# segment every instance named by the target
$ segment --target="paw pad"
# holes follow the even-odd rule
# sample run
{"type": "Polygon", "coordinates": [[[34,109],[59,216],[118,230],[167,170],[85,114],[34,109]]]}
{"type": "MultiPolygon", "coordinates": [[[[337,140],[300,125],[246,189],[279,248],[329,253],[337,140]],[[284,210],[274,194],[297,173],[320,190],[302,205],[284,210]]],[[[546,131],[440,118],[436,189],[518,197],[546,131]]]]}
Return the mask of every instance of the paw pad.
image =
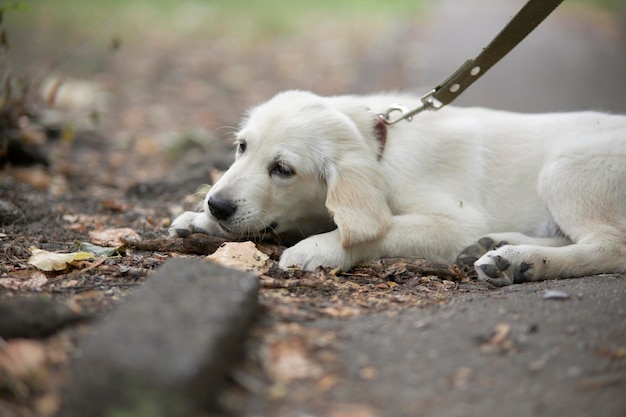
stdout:
{"type": "Polygon", "coordinates": [[[532,265],[526,262],[522,262],[514,271],[513,278],[513,283],[520,283],[528,281],[532,278],[531,269],[532,265]]]}
{"type": "Polygon", "coordinates": [[[507,257],[500,255],[491,254],[482,257],[475,264],[479,279],[490,283],[497,286],[503,286],[515,283],[520,283],[532,280],[533,276],[532,264],[527,262],[521,262],[517,264],[513,262],[507,257]]]}

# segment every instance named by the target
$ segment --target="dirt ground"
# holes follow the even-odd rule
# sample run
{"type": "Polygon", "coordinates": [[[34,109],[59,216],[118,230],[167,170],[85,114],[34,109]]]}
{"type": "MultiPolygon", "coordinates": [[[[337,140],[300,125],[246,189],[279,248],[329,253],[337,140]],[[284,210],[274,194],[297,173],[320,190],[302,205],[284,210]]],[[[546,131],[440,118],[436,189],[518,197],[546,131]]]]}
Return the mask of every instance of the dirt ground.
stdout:
{"type": "MultiPolygon", "coordinates": [[[[76,192],[55,196],[18,181],[12,175],[2,177],[0,200],[11,203],[19,213],[15,221],[2,227],[0,295],[3,302],[16,301],[3,309],[4,320],[13,322],[11,337],[6,339],[0,361],[6,368],[0,378],[0,411],[3,416],[54,415],[67,377],[66,372],[82,336],[88,332],[91,320],[101,318],[114,308],[168,258],[180,256],[204,257],[190,252],[179,240],[165,238],[173,204],[169,199],[143,199],[131,194],[119,196],[115,190],[76,192]],[[70,262],[59,271],[40,271],[29,262],[35,248],[55,253],[76,253],[78,242],[89,242],[108,247],[126,246],[113,257],[95,255],[86,260],[70,262]],[[111,242],[106,239],[118,240],[118,230],[136,232],[139,241],[111,242]],[[43,301],[29,309],[30,318],[22,318],[24,297],[43,301]],[[50,298],[69,308],[49,311],[50,298]]],[[[320,344],[333,343],[333,332],[321,332],[297,326],[299,322],[310,322],[325,318],[345,318],[373,314],[397,315],[402,311],[447,303],[453,296],[469,291],[489,291],[473,281],[469,272],[453,265],[439,265],[413,259],[396,259],[364,265],[344,274],[334,275],[330,270],[311,273],[285,273],[277,269],[276,262],[282,248],[271,243],[258,246],[271,256],[261,281],[262,289],[260,299],[262,314],[249,342],[248,351],[253,353],[245,366],[255,369],[251,374],[263,381],[269,400],[280,393],[293,380],[316,380],[324,392],[336,383],[337,357],[316,357],[320,344]],[[275,356],[290,355],[305,362],[295,371],[290,365],[272,365],[275,356]]],[[[232,399],[249,393],[240,389],[249,384],[236,378],[252,379],[240,369],[231,389],[226,391],[222,402],[227,410],[235,410],[241,402],[232,399]]],[[[196,246],[190,248],[208,253],[211,248],[196,246]]],[[[82,150],[87,154],[75,160],[90,160],[88,150],[82,150]]],[[[99,158],[111,157],[99,151],[99,158]]],[[[23,168],[23,173],[36,168],[23,168]]]]}
{"type": "MultiPolygon", "coordinates": [[[[180,256],[201,257],[209,253],[195,242],[166,239],[168,223],[177,212],[197,205],[196,190],[227,167],[231,159],[230,135],[244,109],[278,91],[295,86],[323,93],[383,90],[414,83],[408,80],[421,68],[414,60],[402,61],[400,50],[417,50],[426,26],[417,18],[393,22],[372,21],[367,25],[330,19],[295,34],[266,35],[245,43],[226,34],[208,39],[193,33],[174,36],[155,27],[137,38],[112,40],[113,47],[100,55],[96,68],[67,70],[84,58],[83,50],[73,51],[58,71],[50,73],[51,86],[42,94],[28,95],[27,106],[3,100],[0,133],[16,132],[30,156],[7,155],[0,173],[0,302],[5,321],[17,323],[0,340],[0,415],[7,417],[53,416],[58,411],[69,365],[93,320],[104,317],[167,259],[180,256]],[[72,260],[54,272],[34,266],[32,258],[38,248],[55,254],[81,252],[81,242],[119,249],[117,253],[72,260]],[[392,43],[394,50],[372,46],[392,43]],[[31,150],[45,160],[32,160],[31,150]],[[27,300],[37,301],[26,311],[27,300]]],[[[313,273],[281,273],[275,265],[282,247],[268,243],[258,247],[270,256],[261,284],[261,314],[246,346],[246,358],[218,400],[221,415],[245,413],[242,400],[281,406],[275,409],[290,415],[288,404],[309,403],[322,408],[332,399],[331,389],[346,383],[347,375],[336,352],[339,339],[336,330],[301,325],[318,321],[373,316],[392,317],[443,305],[468,294],[488,294],[495,290],[476,282],[472,272],[452,265],[439,265],[412,259],[385,260],[363,265],[341,275],[326,270],[313,273]]],[[[334,416],[383,416],[375,405],[363,405],[332,410],[334,416]]],[[[359,382],[375,380],[379,370],[364,363],[358,370],[359,382]]],[[[13,50],[23,48],[35,38],[16,28],[13,50]]],[[[14,62],[37,66],[32,57],[17,56],[14,62]]],[[[485,345],[500,343],[487,337],[485,345]]]]}
{"type": "MultiPolygon", "coordinates": [[[[76,190],[56,196],[15,179],[20,175],[49,175],[38,167],[19,168],[19,174],[3,176],[0,185],[0,200],[10,203],[17,213],[14,221],[2,226],[0,296],[3,302],[17,301],[3,309],[4,320],[15,322],[5,342],[4,358],[0,354],[0,362],[9,368],[0,376],[0,410],[3,416],[53,415],[58,405],[69,365],[82,335],[88,331],[91,320],[101,318],[114,308],[168,258],[180,256],[202,257],[216,248],[183,244],[182,239],[166,239],[167,227],[172,211],[179,205],[175,198],[142,198],[134,193],[86,185],[71,179],[67,183],[76,190]],[[113,257],[92,255],[88,260],[70,262],[58,271],[42,271],[30,263],[35,248],[55,253],[72,253],[78,251],[78,242],[88,242],[107,247],[125,246],[113,257]],[[28,309],[30,318],[22,318],[24,298],[42,300],[41,304],[28,309]],[[70,308],[50,311],[47,301],[51,299],[70,308]],[[29,343],[24,346],[22,337],[28,337],[29,343]],[[25,367],[14,371],[13,366],[25,367]]],[[[305,361],[314,356],[321,338],[333,339],[332,332],[321,334],[298,327],[298,322],[309,322],[324,318],[346,318],[371,314],[395,315],[404,310],[444,304],[457,294],[469,291],[489,291],[486,287],[473,282],[471,273],[453,265],[440,265],[413,259],[396,259],[364,265],[344,274],[334,275],[331,270],[314,273],[282,272],[277,269],[276,263],[282,247],[267,242],[258,247],[269,255],[260,298],[262,317],[253,333],[249,348],[250,352],[288,351],[305,361]]],[[[304,375],[291,375],[290,367],[273,369],[268,356],[249,360],[247,365],[262,370],[266,384],[274,389],[286,389],[283,384],[291,380],[314,378],[327,389],[337,381],[323,379],[338,365],[335,358],[317,358],[319,369],[298,368],[304,375]]],[[[89,147],[77,149],[72,161],[103,161],[114,156],[114,152],[98,150],[95,157],[89,147]]],[[[237,395],[237,388],[225,393],[227,407],[230,396],[237,395]]],[[[94,167],[80,166],[78,170],[90,170],[94,167]]],[[[279,395],[268,389],[268,396],[279,395]]]]}

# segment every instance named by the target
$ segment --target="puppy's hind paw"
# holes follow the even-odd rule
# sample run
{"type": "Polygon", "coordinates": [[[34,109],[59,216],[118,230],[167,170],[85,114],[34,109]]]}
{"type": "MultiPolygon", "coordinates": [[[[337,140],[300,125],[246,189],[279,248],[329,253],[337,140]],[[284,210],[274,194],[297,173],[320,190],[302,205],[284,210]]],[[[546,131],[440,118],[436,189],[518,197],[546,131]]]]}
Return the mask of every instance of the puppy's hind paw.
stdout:
{"type": "Polygon", "coordinates": [[[520,283],[533,280],[533,271],[532,264],[523,261],[518,263],[513,262],[506,256],[502,254],[498,254],[498,251],[492,251],[481,257],[474,265],[478,275],[478,279],[492,284],[499,287],[509,285],[515,283],[520,283]]]}

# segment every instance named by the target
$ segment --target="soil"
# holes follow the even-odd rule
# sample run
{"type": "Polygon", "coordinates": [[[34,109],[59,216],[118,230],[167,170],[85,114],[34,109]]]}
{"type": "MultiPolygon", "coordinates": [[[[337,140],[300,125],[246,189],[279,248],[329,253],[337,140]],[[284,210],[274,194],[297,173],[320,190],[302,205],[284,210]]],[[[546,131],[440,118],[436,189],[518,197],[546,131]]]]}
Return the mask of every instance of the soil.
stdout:
{"type": "MultiPolygon", "coordinates": [[[[140,198],[131,192],[121,193],[115,189],[90,188],[80,182],[67,181],[75,191],[57,196],[37,190],[11,176],[3,176],[0,185],[0,200],[11,203],[19,212],[18,219],[2,227],[0,261],[3,270],[0,279],[0,301],[16,301],[6,307],[4,320],[12,323],[13,334],[5,332],[9,344],[26,336],[37,343],[45,351],[45,360],[34,365],[38,377],[34,380],[21,374],[8,374],[0,376],[0,411],[3,416],[53,415],[59,405],[72,357],[77,353],[81,337],[89,331],[90,323],[105,316],[146,280],[166,259],[182,256],[202,258],[216,249],[222,241],[184,245],[186,240],[200,239],[195,234],[183,239],[167,239],[167,226],[175,205],[170,199],[140,198]],[[56,253],[77,252],[77,242],[94,242],[94,232],[117,230],[128,227],[139,234],[139,239],[127,240],[118,257],[100,257],[71,263],[62,271],[43,272],[44,280],[33,283],[33,277],[43,274],[28,262],[34,247],[56,253]],[[28,309],[27,319],[19,318],[27,300],[41,300],[28,309]],[[54,312],[48,304],[51,299],[59,302],[54,312]]],[[[257,354],[283,349],[307,360],[315,360],[316,371],[299,368],[306,379],[313,378],[320,384],[334,384],[338,381],[323,379],[335,374],[338,363],[335,357],[316,357],[317,346],[337,338],[330,333],[299,327],[298,323],[327,319],[342,319],[364,315],[383,314],[390,317],[407,310],[444,304],[457,295],[470,291],[489,291],[488,287],[475,283],[470,272],[454,265],[440,265],[417,259],[387,259],[360,266],[341,274],[320,270],[314,273],[280,271],[276,263],[283,247],[267,242],[257,246],[270,256],[261,279],[260,304],[263,312],[252,333],[247,351],[252,352],[242,369],[253,367],[255,372],[239,370],[233,374],[234,383],[223,393],[222,410],[236,411],[240,401],[232,399],[250,394],[242,386],[246,387],[254,374],[267,388],[268,396],[278,395],[270,390],[286,389],[282,384],[301,377],[291,375],[292,369],[266,369],[268,358],[262,359],[257,354]]],[[[79,150],[73,161],[90,161],[92,149],[79,150]]],[[[98,155],[101,160],[112,156],[100,149],[98,155]]]]}

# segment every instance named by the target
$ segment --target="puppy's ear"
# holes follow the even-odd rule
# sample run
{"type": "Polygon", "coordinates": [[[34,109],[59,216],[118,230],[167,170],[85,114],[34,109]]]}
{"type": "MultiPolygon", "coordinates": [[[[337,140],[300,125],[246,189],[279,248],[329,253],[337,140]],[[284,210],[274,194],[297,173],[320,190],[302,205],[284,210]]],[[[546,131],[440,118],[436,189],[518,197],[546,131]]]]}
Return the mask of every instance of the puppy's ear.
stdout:
{"type": "Polygon", "coordinates": [[[355,155],[348,160],[344,160],[330,168],[327,174],[328,191],[325,205],[332,215],[340,233],[342,246],[347,247],[374,240],[382,236],[387,230],[391,221],[392,214],[386,201],[385,190],[382,174],[376,161],[369,158],[359,159],[359,156],[355,155]]]}

